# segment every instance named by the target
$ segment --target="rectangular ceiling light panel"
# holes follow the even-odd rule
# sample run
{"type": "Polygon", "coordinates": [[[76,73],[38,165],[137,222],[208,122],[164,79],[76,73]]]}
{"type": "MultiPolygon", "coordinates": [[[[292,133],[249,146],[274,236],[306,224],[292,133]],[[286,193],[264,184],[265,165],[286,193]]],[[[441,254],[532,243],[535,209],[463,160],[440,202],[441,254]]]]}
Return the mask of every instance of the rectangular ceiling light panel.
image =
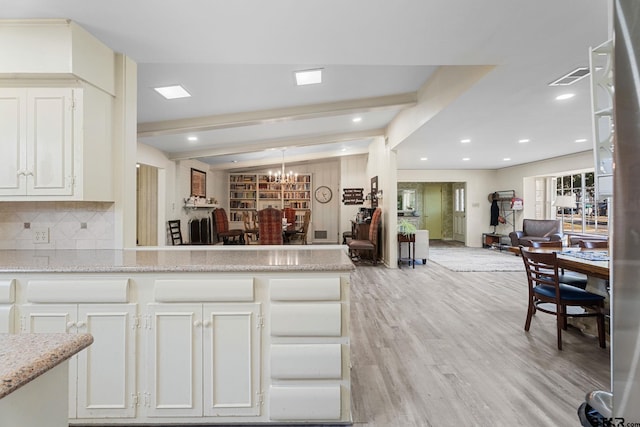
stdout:
{"type": "Polygon", "coordinates": [[[153,89],[167,99],[174,99],[190,97],[191,96],[182,86],[178,85],[173,86],[159,87],[153,89]]]}
{"type": "Polygon", "coordinates": [[[322,69],[315,69],[311,70],[297,71],[295,73],[296,83],[299,87],[301,85],[318,84],[322,82],[322,69]]]}

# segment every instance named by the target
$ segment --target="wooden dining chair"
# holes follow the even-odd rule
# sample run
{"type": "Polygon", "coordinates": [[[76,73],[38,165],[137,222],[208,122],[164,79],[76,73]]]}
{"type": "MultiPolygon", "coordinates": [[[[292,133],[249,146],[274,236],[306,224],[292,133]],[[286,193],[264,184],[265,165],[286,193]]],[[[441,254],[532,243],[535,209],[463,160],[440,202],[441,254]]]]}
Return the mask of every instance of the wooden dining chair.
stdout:
{"type": "Polygon", "coordinates": [[[255,224],[255,219],[252,226],[251,221],[252,214],[248,212],[243,212],[242,216],[244,227],[244,235],[246,244],[258,243],[258,236],[259,230],[255,224]]]}
{"type": "Polygon", "coordinates": [[[601,240],[580,240],[578,243],[579,247],[589,249],[608,249],[609,245],[608,241],[604,240],[600,241],[601,240]]]}
{"type": "Polygon", "coordinates": [[[524,330],[529,331],[533,315],[538,311],[551,314],[556,316],[557,339],[557,348],[562,351],[562,330],[567,329],[567,317],[596,317],[600,348],[606,348],[604,313],[604,296],[591,293],[573,286],[565,285],[559,281],[557,254],[553,252],[537,252],[521,247],[520,249],[525,268],[528,285],[528,302],[527,315],[524,330]],[[578,311],[568,312],[567,307],[578,307],[578,311]]]}
{"type": "Polygon", "coordinates": [[[181,220],[169,220],[168,223],[170,238],[172,245],[183,245],[183,240],[181,230],[181,220]]]}
{"type": "Polygon", "coordinates": [[[304,245],[307,245],[307,238],[308,230],[310,223],[311,211],[307,210],[304,214],[303,224],[300,229],[296,230],[296,233],[290,236],[290,242],[294,243],[299,242],[304,245]]]}
{"type": "Polygon", "coordinates": [[[378,238],[379,230],[378,230],[381,219],[382,210],[378,206],[372,215],[371,221],[369,229],[368,239],[352,239],[347,243],[350,257],[354,259],[356,253],[360,254],[362,251],[371,252],[374,265],[377,264],[378,252],[378,238]]]}
{"type": "Polygon", "coordinates": [[[216,231],[218,238],[218,242],[221,238],[224,245],[233,244],[244,244],[244,231],[241,229],[230,229],[227,215],[224,208],[216,208],[213,213],[216,231]]]}
{"type": "Polygon", "coordinates": [[[282,211],[275,208],[266,208],[258,211],[259,241],[261,245],[283,245],[282,211]]]}
{"type": "MultiPolygon", "coordinates": [[[[560,283],[578,287],[582,289],[586,288],[588,279],[586,275],[580,273],[572,272],[567,272],[563,269],[560,269],[559,278],[560,283]]],[[[560,252],[563,248],[563,245],[562,241],[532,241],[531,243],[533,248],[547,248],[558,249],[560,252]]]]}

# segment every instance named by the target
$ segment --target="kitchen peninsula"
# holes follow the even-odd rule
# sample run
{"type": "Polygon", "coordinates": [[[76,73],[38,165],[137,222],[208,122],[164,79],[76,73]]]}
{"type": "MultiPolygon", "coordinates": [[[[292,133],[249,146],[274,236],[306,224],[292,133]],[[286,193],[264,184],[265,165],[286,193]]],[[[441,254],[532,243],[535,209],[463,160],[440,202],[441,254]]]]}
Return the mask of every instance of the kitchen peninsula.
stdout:
{"type": "Polygon", "coordinates": [[[177,424],[323,422],[335,424],[350,423],[349,320],[349,276],[354,267],[342,246],[308,248],[272,247],[213,247],[130,250],[80,250],[0,251],[0,324],[10,333],[54,332],[91,333],[95,343],[70,363],[69,424],[123,424],[166,425],[177,424]]]}

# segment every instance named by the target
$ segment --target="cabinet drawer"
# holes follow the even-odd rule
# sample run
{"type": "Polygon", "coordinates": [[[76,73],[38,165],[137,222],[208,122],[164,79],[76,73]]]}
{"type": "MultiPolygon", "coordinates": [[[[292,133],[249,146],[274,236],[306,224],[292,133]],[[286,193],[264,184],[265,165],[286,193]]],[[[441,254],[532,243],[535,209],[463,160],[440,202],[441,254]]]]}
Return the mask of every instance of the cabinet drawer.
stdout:
{"type": "Polygon", "coordinates": [[[271,315],[271,336],[323,336],[334,337],[341,336],[341,303],[313,304],[293,303],[291,304],[273,304],[271,315]]]}
{"type": "Polygon", "coordinates": [[[341,390],[339,385],[333,386],[319,386],[315,387],[307,386],[272,386],[270,389],[270,418],[273,420],[338,420],[341,416],[341,390]]]}
{"type": "Polygon", "coordinates": [[[128,295],[129,279],[85,279],[83,280],[29,280],[27,287],[27,301],[33,303],[124,303],[128,302],[128,295]]]}
{"type": "Polygon", "coordinates": [[[270,297],[272,301],[310,301],[314,300],[319,301],[323,300],[328,301],[339,301],[341,297],[340,286],[340,277],[328,277],[326,278],[283,278],[270,280],[270,297]]]}
{"type": "Polygon", "coordinates": [[[276,379],[340,379],[342,375],[342,353],[340,344],[294,344],[280,345],[276,344],[271,346],[271,378],[276,379]]]}
{"type": "Polygon", "coordinates": [[[15,302],[15,279],[11,279],[9,280],[0,280],[0,303],[4,304],[11,303],[15,302]]]}
{"type": "Polygon", "coordinates": [[[220,279],[216,280],[208,279],[192,279],[182,280],[178,279],[164,280],[156,280],[154,288],[154,297],[156,302],[211,302],[250,301],[254,301],[254,281],[251,276],[250,278],[234,279],[220,279]]]}

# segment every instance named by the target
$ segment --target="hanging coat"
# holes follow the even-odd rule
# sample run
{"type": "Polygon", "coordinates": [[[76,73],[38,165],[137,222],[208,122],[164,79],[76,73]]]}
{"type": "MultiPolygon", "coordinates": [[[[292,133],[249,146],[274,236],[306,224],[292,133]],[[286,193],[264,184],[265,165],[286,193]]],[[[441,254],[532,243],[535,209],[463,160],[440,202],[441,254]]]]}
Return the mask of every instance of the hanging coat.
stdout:
{"type": "Polygon", "coordinates": [[[493,226],[497,226],[499,223],[499,207],[496,199],[495,196],[492,202],[491,207],[490,225],[493,226]]]}

